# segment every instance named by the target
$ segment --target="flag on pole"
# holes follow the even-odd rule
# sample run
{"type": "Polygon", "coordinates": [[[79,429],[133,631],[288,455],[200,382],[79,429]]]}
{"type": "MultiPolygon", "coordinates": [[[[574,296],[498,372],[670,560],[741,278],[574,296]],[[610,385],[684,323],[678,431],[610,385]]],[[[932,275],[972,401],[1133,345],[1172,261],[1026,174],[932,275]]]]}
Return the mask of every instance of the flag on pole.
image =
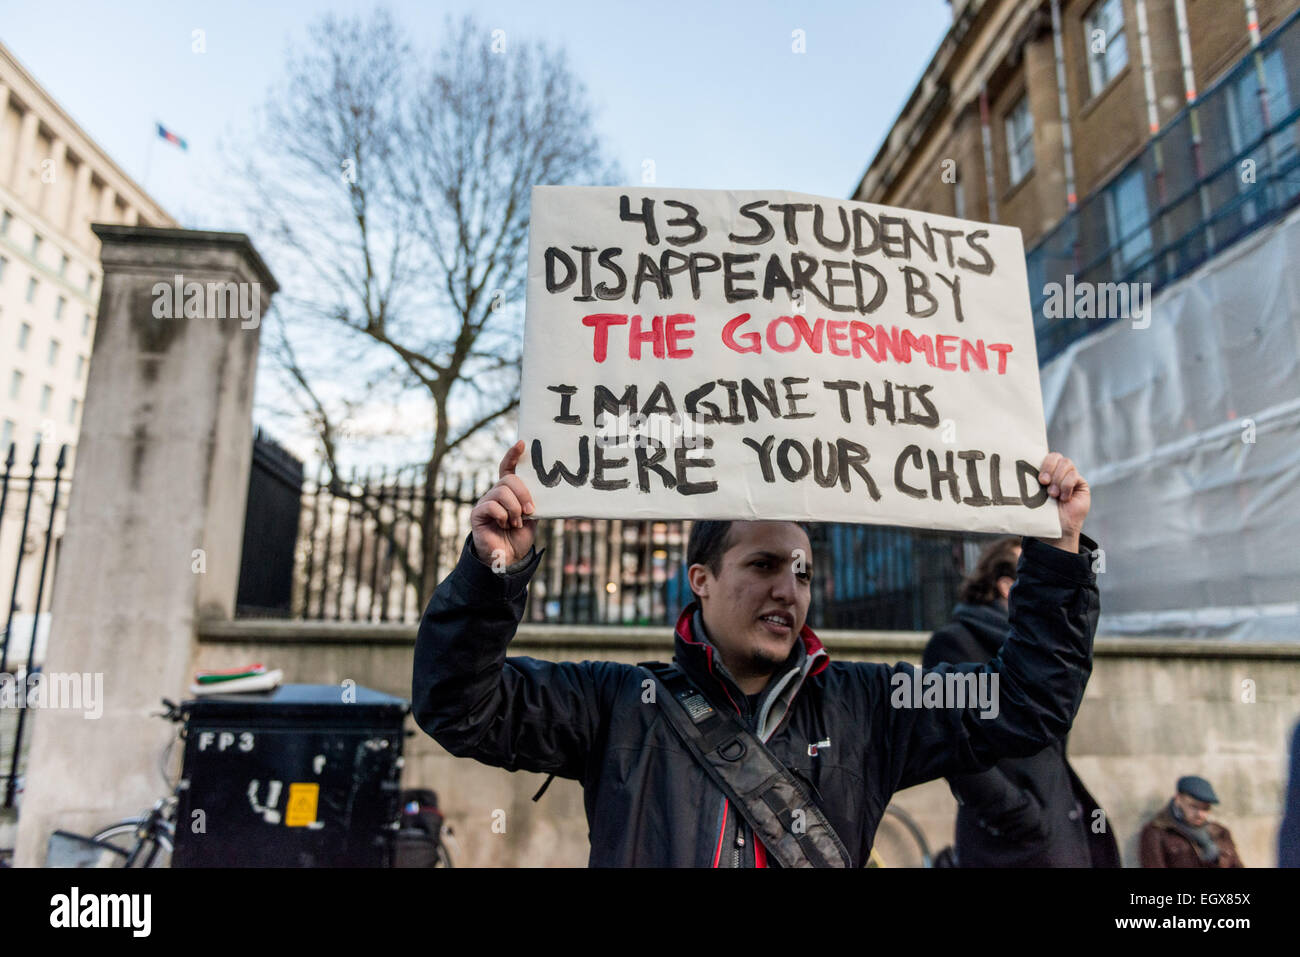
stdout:
{"type": "Polygon", "coordinates": [[[157,123],[157,132],[159,137],[178,146],[183,150],[187,150],[187,142],[175,133],[167,129],[160,123],[157,123]]]}

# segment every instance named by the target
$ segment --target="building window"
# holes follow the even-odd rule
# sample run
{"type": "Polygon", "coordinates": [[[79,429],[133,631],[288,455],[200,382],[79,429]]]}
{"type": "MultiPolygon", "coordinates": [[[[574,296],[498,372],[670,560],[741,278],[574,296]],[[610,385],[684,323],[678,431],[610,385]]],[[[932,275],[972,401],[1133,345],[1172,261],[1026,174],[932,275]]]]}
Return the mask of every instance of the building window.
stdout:
{"type": "Polygon", "coordinates": [[[20,396],[24,377],[22,372],[18,370],[14,370],[12,374],[10,390],[9,395],[10,399],[18,400],[20,396]]]}
{"type": "Polygon", "coordinates": [[[94,277],[93,273],[88,273],[86,280],[85,287],[86,295],[91,295],[94,281],[94,277]]]}
{"type": "Polygon", "coordinates": [[[12,221],[12,215],[10,211],[4,210],[3,215],[0,219],[0,235],[7,235],[12,221]]]}
{"type": "Polygon", "coordinates": [[[47,365],[52,366],[56,366],[60,347],[60,343],[55,339],[51,339],[49,344],[47,365]]]}
{"type": "Polygon", "coordinates": [[[3,281],[4,274],[8,263],[8,259],[0,255],[0,281],[3,281]]]}
{"type": "Polygon", "coordinates": [[[29,339],[32,327],[29,323],[24,322],[20,326],[18,340],[18,350],[25,350],[29,339]]]}
{"type": "Polygon", "coordinates": [[[84,315],[82,330],[81,335],[86,338],[89,335],[92,318],[88,313],[84,315]]]}
{"type": "Polygon", "coordinates": [[[66,275],[67,268],[69,264],[69,257],[66,255],[62,255],[60,260],[59,275],[62,277],[66,275]]]}
{"type": "Polygon", "coordinates": [[[58,320],[62,319],[67,300],[64,296],[59,296],[56,302],[55,318],[58,320]]]}
{"type": "Polygon", "coordinates": [[[1010,185],[1016,185],[1031,171],[1034,165],[1033,136],[1033,119],[1026,94],[1021,97],[1005,118],[1005,124],[1009,161],[1010,185]]]}
{"type": "Polygon", "coordinates": [[[1091,95],[1096,97],[1127,64],[1127,48],[1124,28],[1122,0],[1099,0],[1084,17],[1084,38],[1087,50],[1091,95]]]}
{"type": "Polygon", "coordinates": [[[954,208],[956,218],[962,219],[966,218],[966,204],[964,190],[964,182],[959,176],[954,184],[954,208]]]}
{"type": "Polygon", "coordinates": [[[35,277],[31,277],[28,284],[26,296],[26,302],[30,303],[34,302],[38,285],[38,281],[35,277]]]}
{"type": "Polygon", "coordinates": [[[75,425],[79,404],[78,399],[74,398],[70,400],[68,419],[69,424],[75,425]]]}
{"type": "Polygon", "coordinates": [[[6,455],[13,442],[13,436],[17,425],[11,420],[5,419],[0,434],[0,455],[6,455]]]}
{"type": "MultiPolygon", "coordinates": [[[[1230,87],[1227,99],[1230,141],[1234,153],[1240,153],[1262,138],[1267,131],[1260,97],[1259,68],[1247,71],[1230,87]]],[[[1262,71],[1264,75],[1269,116],[1274,124],[1290,113],[1292,107],[1286,67],[1280,49],[1274,49],[1262,58],[1262,71]]],[[[1276,147],[1288,145],[1288,136],[1276,137],[1276,147]]]]}
{"type": "Polygon", "coordinates": [[[32,240],[31,253],[33,260],[39,261],[39,253],[41,245],[43,241],[42,237],[38,234],[34,234],[32,240]]]}
{"type": "MultiPolygon", "coordinates": [[[[1282,50],[1274,49],[1262,58],[1262,66],[1269,119],[1279,131],[1260,143],[1268,131],[1260,95],[1260,68],[1248,70],[1230,86],[1227,99],[1230,141],[1234,157],[1248,158],[1279,172],[1287,170],[1296,163],[1297,147],[1295,135],[1278,121],[1292,113],[1292,100],[1282,50]]],[[[1266,198],[1268,176],[1262,171],[1248,183],[1241,177],[1234,177],[1239,193],[1247,194],[1259,192],[1266,198]]],[[[1274,201],[1284,206],[1300,189],[1300,181],[1294,176],[1281,176],[1274,186],[1282,194],[1274,201]]],[[[1240,214],[1245,224],[1253,222],[1269,208],[1266,202],[1261,209],[1253,195],[1240,206],[1240,214]]]]}
{"type": "Polygon", "coordinates": [[[43,386],[40,405],[40,413],[48,413],[53,393],[52,387],[48,385],[43,386]]]}
{"type": "Polygon", "coordinates": [[[79,382],[82,378],[85,370],[86,358],[82,355],[78,355],[76,365],[76,378],[79,382]]]}
{"type": "Polygon", "coordinates": [[[1142,261],[1152,250],[1152,240],[1146,190],[1142,170],[1139,166],[1120,176],[1106,194],[1107,223],[1111,249],[1118,247],[1120,271],[1125,271],[1142,261]]]}

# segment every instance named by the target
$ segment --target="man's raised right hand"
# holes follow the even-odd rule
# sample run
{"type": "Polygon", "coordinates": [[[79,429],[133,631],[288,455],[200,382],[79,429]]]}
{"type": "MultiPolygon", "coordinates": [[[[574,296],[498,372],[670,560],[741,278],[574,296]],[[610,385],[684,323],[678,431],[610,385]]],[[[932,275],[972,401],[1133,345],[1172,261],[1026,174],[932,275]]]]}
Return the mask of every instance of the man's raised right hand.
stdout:
{"type": "Polygon", "coordinates": [[[528,554],[535,540],[537,520],[527,518],[535,509],[532,497],[525,483],[515,473],[515,468],[524,452],[525,444],[521,439],[506,451],[499,468],[499,481],[475,504],[470,517],[474,549],[481,560],[492,565],[494,570],[502,571],[528,554]]]}

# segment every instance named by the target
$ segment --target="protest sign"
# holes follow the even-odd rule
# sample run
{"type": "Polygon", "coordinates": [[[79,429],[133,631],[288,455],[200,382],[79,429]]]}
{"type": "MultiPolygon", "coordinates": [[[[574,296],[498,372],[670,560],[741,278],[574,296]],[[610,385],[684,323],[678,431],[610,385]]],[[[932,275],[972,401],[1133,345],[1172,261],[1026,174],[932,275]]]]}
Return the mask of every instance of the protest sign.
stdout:
{"type": "Polygon", "coordinates": [[[1060,536],[1056,503],[1036,478],[1048,450],[1020,230],[925,213],[779,191],[729,191],[607,187],[535,187],[532,198],[520,427],[526,450],[517,470],[534,495],[537,517],[779,519],[850,522],[1060,536]]]}

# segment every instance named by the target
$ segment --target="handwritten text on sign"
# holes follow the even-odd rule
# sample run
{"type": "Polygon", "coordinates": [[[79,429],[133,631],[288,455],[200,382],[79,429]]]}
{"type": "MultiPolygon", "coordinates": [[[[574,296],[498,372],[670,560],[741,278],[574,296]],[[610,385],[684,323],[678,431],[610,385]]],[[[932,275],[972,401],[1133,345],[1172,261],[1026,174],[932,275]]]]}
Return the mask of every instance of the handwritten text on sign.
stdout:
{"type": "Polygon", "coordinates": [[[1059,536],[1057,509],[1036,477],[1047,447],[1020,231],[862,203],[782,192],[540,187],[533,190],[520,430],[528,448],[518,470],[535,496],[538,517],[806,519],[1059,536]]]}

